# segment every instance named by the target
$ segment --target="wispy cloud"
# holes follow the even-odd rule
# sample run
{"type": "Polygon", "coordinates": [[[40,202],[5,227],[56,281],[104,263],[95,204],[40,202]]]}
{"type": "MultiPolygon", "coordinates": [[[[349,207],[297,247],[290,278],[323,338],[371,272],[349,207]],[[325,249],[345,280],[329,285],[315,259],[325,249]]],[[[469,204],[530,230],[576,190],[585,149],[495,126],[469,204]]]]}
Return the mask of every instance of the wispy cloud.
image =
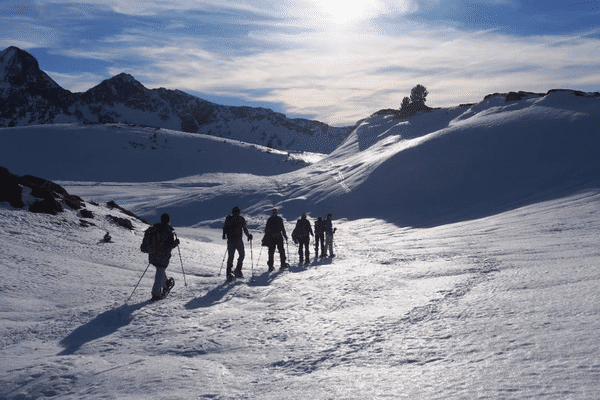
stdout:
{"type": "Polygon", "coordinates": [[[115,1],[85,0],[72,3],[51,0],[12,17],[4,17],[2,43],[26,47],[48,47],[50,52],[78,60],[102,60],[102,69],[74,71],[54,70],[42,65],[60,84],[74,91],[80,91],[120,72],[129,72],[148,87],[164,87],[280,105],[287,114],[308,115],[333,124],[351,124],[382,108],[396,108],[414,85],[423,83],[430,91],[428,102],[433,106],[448,106],[480,100],[487,93],[514,90],[544,91],[556,87],[596,88],[600,43],[597,30],[591,29],[565,34],[534,33],[520,34],[498,27],[483,29],[449,18],[466,6],[471,13],[475,2],[483,20],[498,11],[513,12],[520,5],[514,0],[481,0],[474,2],[439,0],[365,0],[361,1],[315,0],[273,1],[257,0],[225,3],[221,1],[115,1]],[[14,33],[14,26],[26,28],[28,33],[14,33]]]}

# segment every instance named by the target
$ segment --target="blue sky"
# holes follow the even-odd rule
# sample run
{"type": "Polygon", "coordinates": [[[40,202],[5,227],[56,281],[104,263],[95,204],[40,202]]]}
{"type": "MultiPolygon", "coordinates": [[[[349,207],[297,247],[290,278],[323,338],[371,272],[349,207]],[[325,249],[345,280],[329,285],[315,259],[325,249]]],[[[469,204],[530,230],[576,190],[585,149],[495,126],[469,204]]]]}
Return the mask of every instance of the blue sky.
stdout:
{"type": "Polygon", "coordinates": [[[104,0],[63,1],[53,0],[0,0],[0,47],[16,46],[28,51],[38,59],[41,68],[63,87],[74,92],[82,92],[121,72],[127,72],[147,87],[177,89],[220,104],[262,106],[293,116],[305,116],[335,125],[350,125],[383,108],[398,108],[402,100],[417,83],[429,89],[427,105],[445,107],[481,100],[486,94],[521,90],[543,92],[555,88],[567,88],[589,91],[600,91],[600,2],[492,0],[293,0],[289,1],[245,0],[234,1],[104,0]]]}

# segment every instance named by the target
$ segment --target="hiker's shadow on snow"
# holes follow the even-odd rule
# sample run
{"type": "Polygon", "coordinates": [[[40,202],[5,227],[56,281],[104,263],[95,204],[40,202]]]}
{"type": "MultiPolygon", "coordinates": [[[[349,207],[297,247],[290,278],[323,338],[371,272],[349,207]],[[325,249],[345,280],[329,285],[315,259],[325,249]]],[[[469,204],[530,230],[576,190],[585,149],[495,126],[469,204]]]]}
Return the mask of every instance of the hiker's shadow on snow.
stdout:
{"type": "Polygon", "coordinates": [[[272,281],[278,277],[283,271],[279,270],[270,273],[268,272],[264,272],[263,274],[259,275],[254,275],[248,283],[248,286],[266,286],[270,285],[272,281]]]}
{"type": "Polygon", "coordinates": [[[72,355],[85,344],[92,341],[112,334],[120,328],[130,324],[132,313],[142,308],[147,302],[142,302],[134,305],[124,305],[115,309],[106,311],[87,323],[74,330],[73,332],[63,339],[58,343],[65,349],[57,355],[72,355]]]}
{"type": "Polygon", "coordinates": [[[222,302],[227,301],[227,299],[223,300],[226,296],[239,282],[228,282],[219,285],[208,292],[204,296],[193,299],[188,303],[185,306],[186,309],[191,310],[199,308],[204,308],[209,307],[222,302]]]}

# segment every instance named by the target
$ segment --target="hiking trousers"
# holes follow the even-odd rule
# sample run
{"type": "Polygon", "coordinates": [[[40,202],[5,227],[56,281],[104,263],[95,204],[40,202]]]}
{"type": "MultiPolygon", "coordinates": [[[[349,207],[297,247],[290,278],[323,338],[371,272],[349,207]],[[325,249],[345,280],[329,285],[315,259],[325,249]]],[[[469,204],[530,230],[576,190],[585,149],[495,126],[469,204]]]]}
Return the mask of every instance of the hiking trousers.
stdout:
{"type": "Polygon", "coordinates": [[[279,251],[281,266],[283,268],[286,264],[286,257],[283,243],[283,239],[282,235],[277,237],[273,237],[271,244],[268,248],[268,260],[267,264],[271,269],[274,264],[274,259],[275,247],[279,251]]]}
{"type": "Polygon", "coordinates": [[[326,249],[325,253],[326,253],[328,249],[329,252],[329,256],[332,257],[333,257],[334,253],[333,252],[333,234],[326,234],[326,243],[325,245],[326,249]]]}
{"type": "Polygon", "coordinates": [[[304,255],[307,261],[311,258],[310,257],[309,246],[310,236],[305,236],[307,237],[302,237],[298,239],[299,244],[299,248],[298,252],[299,256],[299,261],[302,262],[304,261],[304,255]]]}
{"type": "Polygon", "coordinates": [[[156,271],[154,284],[152,290],[152,296],[155,297],[160,297],[162,294],[162,289],[166,287],[167,276],[166,275],[166,266],[165,268],[161,267],[156,267],[156,271]]]}
{"type": "Polygon", "coordinates": [[[227,271],[227,275],[232,274],[233,262],[236,249],[238,252],[238,259],[236,267],[236,271],[241,271],[243,264],[245,256],[245,250],[244,246],[243,239],[238,240],[232,240],[227,242],[228,250],[227,271]]]}
{"type": "Polygon", "coordinates": [[[320,253],[323,257],[325,254],[325,241],[324,232],[320,232],[322,233],[316,233],[315,236],[315,251],[318,257],[319,253],[319,249],[320,249],[320,253]]]}

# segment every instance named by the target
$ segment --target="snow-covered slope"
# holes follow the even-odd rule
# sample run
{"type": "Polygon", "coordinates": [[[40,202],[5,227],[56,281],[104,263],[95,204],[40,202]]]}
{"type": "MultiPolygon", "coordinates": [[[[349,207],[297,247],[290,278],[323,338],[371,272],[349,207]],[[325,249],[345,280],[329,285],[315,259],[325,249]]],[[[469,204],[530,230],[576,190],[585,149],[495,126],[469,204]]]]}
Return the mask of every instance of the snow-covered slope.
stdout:
{"type": "Polygon", "coordinates": [[[37,60],[30,54],[15,47],[10,47],[0,52],[0,127],[25,126],[35,124],[70,123],[123,123],[211,135],[267,146],[288,151],[303,151],[329,153],[334,150],[350,131],[350,127],[335,128],[317,121],[288,118],[283,114],[262,108],[220,106],[178,90],[158,89],[148,89],[129,74],[122,73],[104,81],[84,93],[72,93],[62,88],[40,69],[37,60]]]}
{"type": "Polygon", "coordinates": [[[378,115],[365,119],[336,151],[326,157],[297,153],[274,155],[244,144],[235,147],[209,138],[197,139],[191,135],[167,131],[125,127],[89,127],[67,126],[60,133],[45,126],[0,130],[1,140],[9,145],[0,149],[4,165],[16,174],[28,173],[60,181],[95,181],[104,183],[96,186],[70,184],[75,194],[101,201],[116,200],[128,205],[131,191],[145,191],[147,187],[136,183],[179,179],[163,186],[164,196],[151,196],[143,203],[130,204],[135,212],[146,217],[167,210],[180,217],[179,223],[186,226],[221,218],[236,202],[246,213],[262,218],[272,206],[278,207],[292,220],[304,210],[316,216],[332,211],[339,218],[379,218],[405,226],[424,226],[492,214],[532,202],[564,195],[598,185],[600,176],[600,96],[569,91],[552,91],[545,95],[531,95],[517,101],[506,101],[504,96],[491,97],[476,105],[435,111],[404,120],[378,115]],[[110,185],[105,182],[129,182],[125,185],[110,185]],[[308,166],[297,158],[312,160],[308,166]],[[232,175],[226,172],[245,173],[232,175]]]}
{"type": "MultiPolygon", "coordinates": [[[[517,101],[506,101],[504,96],[493,97],[471,107],[435,111],[402,121],[377,117],[365,120],[326,161],[337,175],[336,185],[326,180],[308,190],[301,188],[290,193],[287,197],[305,197],[308,203],[322,204],[321,209],[335,210],[338,216],[353,218],[366,216],[383,218],[410,225],[444,221],[491,213],[548,196],[562,195],[600,182],[600,99],[596,94],[582,95],[572,91],[552,91],[543,96],[533,96],[517,101]]],[[[318,164],[308,169],[318,171],[318,164]]]]}
{"type": "Polygon", "coordinates": [[[79,216],[68,210],[57,217],[0,207],[0,261],[3,273],[0,307],[0,398],[9,400],[51,398],[70,399],[384,399],[453,399],[494,398],[596,399],[600,386],[598,363],[600,348],[597,332],[600,328],[598,250],[600,192],[595,190],[567,198],[540,203],[483,219],[425,229],[400,229],[381,220],[366,219],[336,223],[336,258],[303,266],[294,265],[289,272],[266,273],[264,250],[247,245],[246,280],[232,284],[223,284],[222,262],[225,249],[219,230],[175,228],[182,242],[174,254],[167,273],[177,281],[169,299],[149,305],[153,268],[144,273],[148,259],[138,251],[144,226],[132,219],[135,231],[119,228],[100,216],[110,212],[103,206],[86,205],[96,215],[95,226],[80,227],[79,216]],[[107,230],[112,234],[113,244],[100,241],[107,230]]]}
{"type": "Polygon", "coordinates": [[[119,124],[88,125],[72,124],[56,124],[9,128],[0,128],[0,140],[3,144],[0,148],[0,164],[17,175],[30,174],[54,180],[97,182],[157,182],[210,173],[246,173],[254,175],[275,175],[301,168],[309,164],[304,160],[316,160],[323,156],[318,154],[293,154],[260,146],[204,135],[186,133],[153,128],[135,127],[119,124]]]}
{"type": "MultiPolygon", "coordinates": [[[[149,215],[157,210],[175,209],[182,219],[182,226],[223,217],[223,204],[236,203],[250,214],[258,216],[266,215],[271,207],[279,207],[288,218],[293,219],[304,210],[315,216],[331,211],[339,218],[379,218],[405,226],[426,226],[488,215],[540,200],[562,196],[590,187],[597,187],[600,177],[600,97],[579,95],[571,91],[553,91],[544,96],[531,96],[518,101],[507,102],[503,96],[492,97],[474,106],[433,111],[403,121],[383,116],[374,116],[363,121],[334,153],[310,165],[286,174],[257,179],[251,176],[220,177],[222,190],[207,186],[215,184],[215,177],[189,177],[184,180],[181,187],[172,186],[168,196],[134,207],[141,215],[149,215]]],[[[129,197],[125,190],[120,197],[118,187],[105,187],[100,190],[83,186],[74,191],[83,196],[97,196],[101,190],[110,190],[110,195],[118,199],[129,197]]]]}

